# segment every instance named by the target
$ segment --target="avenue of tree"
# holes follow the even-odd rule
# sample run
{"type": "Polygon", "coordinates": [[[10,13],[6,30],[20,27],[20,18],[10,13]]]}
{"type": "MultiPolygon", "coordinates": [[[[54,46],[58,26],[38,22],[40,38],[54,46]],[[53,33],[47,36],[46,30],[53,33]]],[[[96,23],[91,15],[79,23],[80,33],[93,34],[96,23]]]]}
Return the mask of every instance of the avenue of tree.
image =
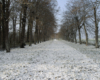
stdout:
{"type": "Polygon", "coordinates": [[[10,48],[13,47],[17,47],[24,48],[26,44],[30,44],[28,45],[31,46],[33,42],[35,44],[42,42],[43,41],[49,40],[54,34],[56,27],[56,21],[54,13],[56,12],[56,4],[55,0],[0,0],[0,49],[6,50],[6,52],[10,52],[10,48]]]}
{"type": "Polygon", "coordinates": [[[98,38],[99,27],[100,17],[100,1],[98,0],[72,0],[74,1],[70,1],[66,6],[66,10],[63,15],[63,18],[61,28],[59,34],[61,38],[69,41],[77,43],[78,42],[77,39],[77,35],[78,37],[79,43],[82,44],[82,40],[81,36],[82,37],[81,35],[84,33],[81,31],[84,31],[86,40],[85,42],[87,46],[89,43],[89,33],[90,35],[95,34],[95,47],[97,48],[99,47],[98,38]]]}

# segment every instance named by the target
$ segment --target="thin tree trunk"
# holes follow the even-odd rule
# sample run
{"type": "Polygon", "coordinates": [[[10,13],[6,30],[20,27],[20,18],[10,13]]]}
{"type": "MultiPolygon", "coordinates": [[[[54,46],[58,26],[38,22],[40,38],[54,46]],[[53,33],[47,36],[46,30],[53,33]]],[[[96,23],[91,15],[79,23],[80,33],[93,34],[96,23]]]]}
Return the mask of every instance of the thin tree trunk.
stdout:
{"type": "Polygon", "coordinates": [[[77,43],[76,35],[76,31],[75,34],[75,43],[77,43]]]}
{"type": "Polygon", "coordinates": [[[39,26],[38,33],[38,44],[40,41],[40,28],[39,26]]]}
{"type": "Polygon", "coordinates": [[[20,19],[19,30],[19,44],[21,41],[21,36],[22,24],[22,20],[21,22],[22,16],[22,10],[20,14],[20,19]]]}
{"type": "Polygon", "coordinates": [[[16,17],[13,17],[13,45],[15,48],[16,40],[16,17]]]}
{"type": "Polygon", "coordinates": [[[37,37],[37,41],[39,44],[39,24],[38,26],[37,37]]]}
{"type": "Polygon", "coordinates": [[[44,30],[44,43],[46,40],[46,32],[44,30]]]}
{"type": "Polygon", "coordinates": [[[75,36],[73,28],[72,29],[71,38],[71,42],[74,42],[74,36],[75,36]]]}
{"type": "Polygon", "coordinates": [[[27,34],[27,42],[29,42],[29,26],[31,25],[28,25],[27,34]]]}
{"type": "Polygon", "coordinates": [[[77,43],[77,29],[76,25],[77,27],[76,23],[74,24],[76,28],[75,29],[75,43],[77,43]]]}
{"type": "Polygon", "coordinates": [[[39,32],[39,40],[41,44],[41,38],[42,34],[40,29],[39,32]]]}
{"type": "Polygon", "coordinates": [[[32,31],[33,21],[31,16],[30,15],[29,24],[29,46],[33,45],[32,44],[32,31]]]}
{"type": "Polygon", "coordinates": [[[39,42],[38,41],[38,17],[36,17],[36,22],[35,33],[35,43],[39,42]]]}
{"type": "Polygon", "coordinates": [[[25,4],[23,7],[23,12],[22,25],[21,38],[20,48],[24,48],[25,44],[25,32],[26,20],[26,16],[27,6],[25,4]]]}
{"type": "Polygon", "coordinates": [[[43,41],[43,25],[41,28],[41,41],[43,41]]]}
{"type": "Polygon", "coordinates": [[[98,28],[96,16],[96,8],[94,8],[94,12],[95,24],[95,39],[96,43],[95,41],[95,47],[98,48],[99,48],[98,43],[98,28]]]}
{"type": "Polygon", "coordinates": [[[78,29],[79,35],[79,43],[82,44],[81,40],[81,36],[80,29],[78,29]]]}
{"type": "Polygon", "coordinates": [[[34,44],[36,44],[36,32],[34,35],[34,44]]]}
{"type": "Polygon", "coordinates": [[[28,26],[30,27],[29,30],[30,30],[29,33],[29,46],[33,45],[32,44],[32,26],[28,26]]]}
{"type": "Polygon", "coordinates": [[[84,23],[84,28],[86,39],[86,45],[88,45],[88,35],[85,24],[84,23]]]}

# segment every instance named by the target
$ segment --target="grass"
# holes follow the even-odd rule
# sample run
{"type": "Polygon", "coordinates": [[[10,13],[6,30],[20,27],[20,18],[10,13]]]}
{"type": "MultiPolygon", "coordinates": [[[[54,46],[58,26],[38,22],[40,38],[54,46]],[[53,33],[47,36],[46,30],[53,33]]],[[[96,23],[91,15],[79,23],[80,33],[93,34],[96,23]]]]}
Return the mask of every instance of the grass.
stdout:
{"type": "MultiPolygon", "coordinates": [[[[95,39],[89,39],[88,42],[89,44],[94,45],[95,45],[95,39]]],[[[86,43],[86,40],[84,39],[82,39],[82,43],[86,43]]],[[[100,37],[98,40],[100,46],[100,37]]],[[[77,40],[78,42],[80,41],[78,40],[77,40]]]]}

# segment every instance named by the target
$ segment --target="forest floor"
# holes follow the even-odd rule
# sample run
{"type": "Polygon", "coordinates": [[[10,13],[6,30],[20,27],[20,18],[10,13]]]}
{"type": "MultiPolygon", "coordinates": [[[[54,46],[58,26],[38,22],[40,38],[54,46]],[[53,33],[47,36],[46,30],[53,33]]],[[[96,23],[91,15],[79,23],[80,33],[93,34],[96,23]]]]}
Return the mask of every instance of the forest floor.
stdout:
{"type": "Polygon", "coordinates": [[[93,46],[86,46],[83,44],[81,45],[69,42],[62,40],[52,40],[45,42],[35,45],[33,44],[31,47],[27,46],[23,49],[19,48],[13,49],[12,48],[11,53],[6,53],[6,51],[3,52],[2,50],[0,53],[0,80],[100,80],[100,49],[97,49],[93,46]]]}

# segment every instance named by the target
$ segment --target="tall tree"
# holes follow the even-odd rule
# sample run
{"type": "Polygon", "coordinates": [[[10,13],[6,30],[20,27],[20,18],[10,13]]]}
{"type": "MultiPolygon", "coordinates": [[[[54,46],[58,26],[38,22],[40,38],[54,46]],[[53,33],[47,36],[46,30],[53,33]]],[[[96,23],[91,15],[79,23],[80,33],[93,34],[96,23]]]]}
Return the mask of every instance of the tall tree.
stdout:
{"type": "Polygon", "coordinates": [[[6,52],[10,52],[10,48],[9,39],[9,20],[10,10],[9,11],[10,4],[10,0],[2,0],[3,5],[2,3],[3,16],[2,24],[3,34],[3,48],[6,48],[6,52]]]}
{"type": "Polygon", "coordinates": [[[26,14],[27,10],[27,5],[28,1],[26,0],[25,0],[22,2],[22,10],[23,8],[22,15],[23,13],[22,20],[22,24],[21,37],[20,47],[23,48],[24,48],[25,44],[25,30],[26,24],[26,20],[27,12],[26,14]]]}

